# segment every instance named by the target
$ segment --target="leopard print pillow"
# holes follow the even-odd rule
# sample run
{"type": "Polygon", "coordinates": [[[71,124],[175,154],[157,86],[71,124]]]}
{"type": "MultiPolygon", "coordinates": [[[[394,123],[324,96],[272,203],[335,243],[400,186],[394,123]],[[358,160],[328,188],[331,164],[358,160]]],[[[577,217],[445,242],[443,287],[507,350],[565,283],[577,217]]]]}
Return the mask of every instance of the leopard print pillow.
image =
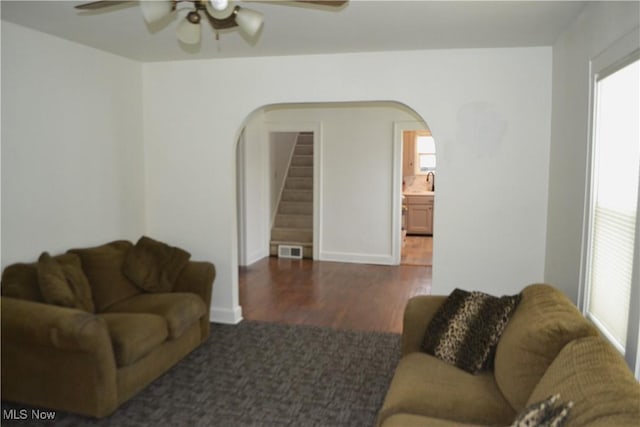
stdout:
{"type": "Polygon", "coordinates": [[[573,406],[573,402],[568,402],[564,404],[558,403],[560,396],[557,394],[547,398],[540,402],[535,403],[529,406],[522,411],[510,427],[560,427],[564,426],[568,418],[570,411],[573,406]]]}
{"type": "Polygon", "coordinates": [[[496,297],[478,291],[470,292],[459,289],[455,289],[447,298],[428,325],[422,345],[423,351],[459,368],[474,374],[484,369],[492,369],[493,357],[498,341],[520,299],[520,295],[496,297]]]}

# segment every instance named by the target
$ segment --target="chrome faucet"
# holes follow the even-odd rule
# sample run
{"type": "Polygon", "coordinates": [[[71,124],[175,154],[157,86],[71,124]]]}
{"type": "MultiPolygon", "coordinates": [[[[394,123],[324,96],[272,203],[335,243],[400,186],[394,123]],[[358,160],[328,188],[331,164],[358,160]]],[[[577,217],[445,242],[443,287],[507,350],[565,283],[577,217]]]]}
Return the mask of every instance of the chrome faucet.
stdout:
{"type": "Polygon", "coordinates": [[[428,184],[429,180],[429,176],[431,176],[432,188],[431,192],[432,191],[435,191],[435,174],[431,171],[427,173],[426,180],[428,184]]]}

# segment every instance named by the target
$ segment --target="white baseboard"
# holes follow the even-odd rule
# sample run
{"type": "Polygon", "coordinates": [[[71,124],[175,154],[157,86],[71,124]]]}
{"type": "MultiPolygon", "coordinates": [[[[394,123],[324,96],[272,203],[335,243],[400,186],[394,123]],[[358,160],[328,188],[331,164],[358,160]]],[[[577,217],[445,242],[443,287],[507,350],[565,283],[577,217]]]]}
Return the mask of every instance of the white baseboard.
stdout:
{"type": "Polygon", "coordinates": [[[332,252],[324,251],[320,253],[320,260],[325,261],[368,264],[383,265],[394,265],[394,260],[392,255],[378,255],[354,253],[332,252]]]}
{"type": "Polygon", "coordinates": [[[247,254],[247,259],[245,260],[245,264],[239,264],[242,266],[248,266],[270,255],[269,252],[269,248],[268,245],[266,249],[261,249],[253,252],[249,254],[247,254]]]}
{"type": "Polygon", "coordinates": [[[229,324],[236,324],[240,323],[243,319],[242,314],[242,310],[241,306],[237,306],[232,309],[225,308],[219,307],[210,307],[210,322],[229,324]]]}

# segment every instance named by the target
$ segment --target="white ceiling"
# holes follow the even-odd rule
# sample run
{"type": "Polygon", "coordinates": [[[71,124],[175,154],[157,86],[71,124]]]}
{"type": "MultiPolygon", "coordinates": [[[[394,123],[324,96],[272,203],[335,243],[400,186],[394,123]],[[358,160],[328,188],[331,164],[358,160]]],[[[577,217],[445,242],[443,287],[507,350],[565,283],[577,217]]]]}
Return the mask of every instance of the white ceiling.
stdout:
{"type": "Polygon", "coordinates": [[[264,27],[254,40],[245,39],[238,30],[226,30],[220,33],[218,42],[212,29],[203,21],[202,43],[194,48],[177,42],[175,29],[179,21],[187,14],[188,3],[180,3],[177,12],[157,25],[150,26],[145,23],[136,2],[127,5],[115,6],[96,12],[81,12],[73,8],[84,1],[4,1],[0,3],[2,19],[17,24],[140,61],[156,61],[249,56],[284,55],[400,50],[530,46],[550,46],[562,32],[577,16],[585,5],[585,1],[407,1],[353,0],[340,8],[293,4],[289,2],[241,1],[242,6],[261,11],[265,17],[264,27]]]}

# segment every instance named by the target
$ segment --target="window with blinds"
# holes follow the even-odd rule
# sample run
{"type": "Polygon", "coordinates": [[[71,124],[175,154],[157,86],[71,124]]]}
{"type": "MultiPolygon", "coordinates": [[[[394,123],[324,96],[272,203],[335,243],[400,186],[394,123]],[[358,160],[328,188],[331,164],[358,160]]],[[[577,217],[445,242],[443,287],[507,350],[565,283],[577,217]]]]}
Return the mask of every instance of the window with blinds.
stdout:
{"type": "Polygon", "coordinates": [[[435,171],[436,167],[436,149],[434,140],[430,133],[426,134],[418,134],[416,141],[416,151],[418,158],[418,166],[420,174],[424,174],[430,171],[435,171]]]}
{"type": "Polygon", "coordinates": [[[637,251],[638,195],[640,180],[640,61],[636,58],[633,62],[597,76],[595,85],[592,165],[591,210],[589,214],[588,253],[586,276],[587,295],[585,309],[587,315],[624,355],[627,349],[630,321],[630,312],[638,309],[639,302],[632,299],[632,288],[638,286],[638,256],[637,251]]]}

